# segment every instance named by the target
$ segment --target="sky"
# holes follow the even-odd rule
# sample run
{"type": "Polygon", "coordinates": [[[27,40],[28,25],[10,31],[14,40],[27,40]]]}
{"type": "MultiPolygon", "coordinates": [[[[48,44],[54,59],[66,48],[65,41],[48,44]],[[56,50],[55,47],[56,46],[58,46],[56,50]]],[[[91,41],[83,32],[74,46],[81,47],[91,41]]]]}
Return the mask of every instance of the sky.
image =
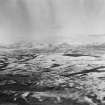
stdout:
{"type": "Polygon", "coordinates": [[[54,43],[59,42],[80,43],[90,43],[105,42],[105,0],[0,0],[0,43],[2,43],[6,44],[22,40],[33,40],[39,42],[48,42],[54,43]]]}

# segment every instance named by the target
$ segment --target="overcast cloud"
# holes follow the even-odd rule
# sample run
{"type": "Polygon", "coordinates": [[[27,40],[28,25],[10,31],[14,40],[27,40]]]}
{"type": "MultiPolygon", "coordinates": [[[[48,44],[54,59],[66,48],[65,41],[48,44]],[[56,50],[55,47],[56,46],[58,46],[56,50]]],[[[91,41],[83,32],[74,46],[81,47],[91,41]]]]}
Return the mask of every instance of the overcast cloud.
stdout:
{"type": "Polygon", "coordinates": [[[21,39],[28,40],[36,40],[40,42],[56,42],[61,41],[76,42],[76,43],[80,42],[84,43],[89,42],[104,42],[105,38],[105,0],[0,0],[0,42],[5,43],[10,43],[16,41],[23,40],[21,39]]]}

